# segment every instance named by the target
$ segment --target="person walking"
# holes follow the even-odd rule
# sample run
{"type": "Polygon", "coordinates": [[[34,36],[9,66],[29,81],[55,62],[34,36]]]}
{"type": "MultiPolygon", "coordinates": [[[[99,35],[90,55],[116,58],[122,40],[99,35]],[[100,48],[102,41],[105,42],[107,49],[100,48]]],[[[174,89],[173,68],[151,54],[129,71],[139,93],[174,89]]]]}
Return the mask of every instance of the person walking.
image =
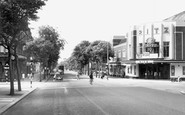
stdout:
{"type": "Polygon", "coordinates": [[[90,84],[93,85],[93,72],[91,71],[89,76],[90,78],[90,84]]]}
{"type": "Polygon", "coordinates": [[[76,76],[78,81],[80,78],[80,72],[78,71],[76,76]]]}

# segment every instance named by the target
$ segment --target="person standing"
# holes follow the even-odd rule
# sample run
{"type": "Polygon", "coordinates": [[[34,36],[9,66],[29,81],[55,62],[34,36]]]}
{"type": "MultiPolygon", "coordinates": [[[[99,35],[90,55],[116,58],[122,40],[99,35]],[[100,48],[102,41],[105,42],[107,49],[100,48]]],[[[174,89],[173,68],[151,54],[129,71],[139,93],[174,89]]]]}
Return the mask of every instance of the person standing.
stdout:
{"type": "Polygon", "coordinates": [[[90,78],[90,84],[93,85],[93,72],[91,71],[89,76],[90,78]]]}

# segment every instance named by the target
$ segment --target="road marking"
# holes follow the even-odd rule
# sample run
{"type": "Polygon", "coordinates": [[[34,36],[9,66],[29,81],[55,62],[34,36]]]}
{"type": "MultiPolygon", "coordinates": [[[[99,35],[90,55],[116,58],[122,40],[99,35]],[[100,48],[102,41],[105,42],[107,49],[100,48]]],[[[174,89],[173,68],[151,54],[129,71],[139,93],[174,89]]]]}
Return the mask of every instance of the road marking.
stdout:
{"type": "Polygon", "coordinates": [[[76,89],[77,93],[78,92],[83,96],[90,102],[94,105],[105,115],[110,115],[108,113],[103,110],[100,106],[91,100],[91,99],[84,95],[83,94],[80,90],[76,89]]]}

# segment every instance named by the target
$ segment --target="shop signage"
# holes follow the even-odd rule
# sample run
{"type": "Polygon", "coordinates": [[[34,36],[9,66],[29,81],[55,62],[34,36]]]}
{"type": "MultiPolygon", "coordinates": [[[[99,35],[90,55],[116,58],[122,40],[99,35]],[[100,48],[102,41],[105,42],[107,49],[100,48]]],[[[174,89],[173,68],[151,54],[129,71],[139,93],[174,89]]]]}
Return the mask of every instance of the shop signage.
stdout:
{"type": "Polygon", "coordinates": [[[146,41],[145,47],[158,47],[158,44],[155,43],[155,39],[153,38],[148,38],[146,41]]]}
{"type": "MultiPolygon", "coordinates": [[[[144,33],[142,29],[138,30],[138,34],[140,35],[147,34],[145,35],[151,34],[151,31],[148,30],[152,30],[147,28],[144,33]]],[[[170,33],[169,29],[170,31],[169,27],[165,26],[163,28],[163,33],[165,34],[169,34],[170,33]]],[[[160,28],[156,27],[152,29],[154,34],[159,34],[160,32],[160,28]]]]}

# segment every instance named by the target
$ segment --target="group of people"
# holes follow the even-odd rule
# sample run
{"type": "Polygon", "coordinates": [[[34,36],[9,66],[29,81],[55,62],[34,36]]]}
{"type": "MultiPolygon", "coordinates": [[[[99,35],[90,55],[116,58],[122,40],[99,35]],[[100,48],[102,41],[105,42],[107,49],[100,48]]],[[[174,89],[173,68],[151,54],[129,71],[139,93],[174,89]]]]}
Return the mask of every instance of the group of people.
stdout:
{"type": "MultiPolygon", "coordinates": [[[[93,78],[94,80],[93,75],[93,71],[91,71],[89,75],[90,81],[91,86],[93,83],[93,78]]],[[[102,80],[105,76],[108,81],[108,76],[103,72],[101,72],[101,78],[102,80]]],[[[81,80],[80,79],[81,72],[79,70],[76,75],[77,80],[81,80]]]]}

